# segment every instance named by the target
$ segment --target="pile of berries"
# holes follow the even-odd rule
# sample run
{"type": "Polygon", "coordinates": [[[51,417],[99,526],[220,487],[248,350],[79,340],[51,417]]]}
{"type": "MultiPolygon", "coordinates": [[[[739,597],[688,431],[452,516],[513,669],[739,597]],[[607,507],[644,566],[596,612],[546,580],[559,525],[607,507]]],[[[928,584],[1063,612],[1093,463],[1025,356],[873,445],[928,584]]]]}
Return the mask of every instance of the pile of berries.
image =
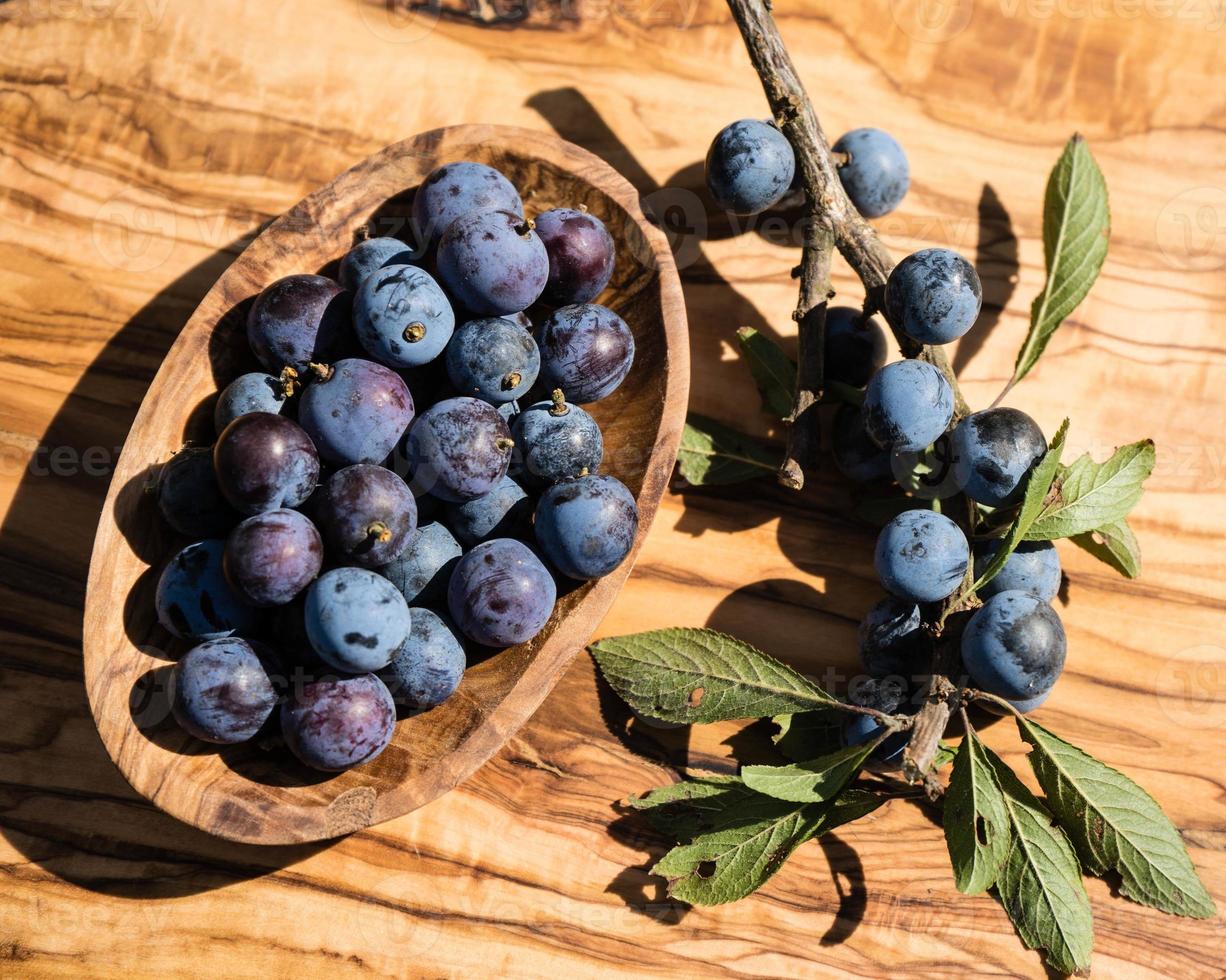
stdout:
{"type": "Polygon", "coordinates": [[[433,170],[415,194],[411,223],[416,249],[395,238],[364,239],[341,259],[337,281],[318,275],[294,275],[272,283],[255,298],[246,324],[250,348],[263,370],[235,378],[216,399],[214,446],[184,449],[163,466],[157,489],[161,513],[174,532],[193,540],[163,570],[156,592],[157,619],[175,637],[197,644],[173,668],[171,711],[186,732],[212,743],[238,743],[262,733],[276,710],[283,739],[301,762],[326,772],[346,769],[376,757],[391,740],[397,712],[431,709],[455,692],[467,663],[466,647],[499,648],[529,641],[547,626],[560,585],[607,575],[629,555],[639,522],[635,498],[617,478],[598,473],[605,453],[600,427],[581,405],[605,398],[625,380],[634,360],[633,332],[615,312],[594,302],[614,272],[615,244],[604,224],[583,209],[556,208],[527,221],[519,194],[503,174],[477,162],[457,162],[433,170]]]}
{"type": "MultiPolygon", "coordinates": [[[[853,308],[833,307],[826,314],[825,379],[862,391],[835,412],[832,445],[835,463],[844,476],[861,483],[894,480],[919,504],[964,494],[978,518],[999,528],[1020,501],[1029,472],[1048,450],[1043,433],[1030,417],[1014,408],[998,407],[970,414],[955,423],[955,392],[942,370],[921,359],[887,362],[888,334],[876,320],[853,308]]],[[[933,506],[898,513],[882,530],[876,544],[875,569],[888,595],[870,610],[859,628],[860,657],[867,674],[848,693],[853,702],[891,714],[918,709],[917,689],[930,668],[933,637],[924,624],[962,585],[973,554],[964,529],[933,506]]],[[[1006,699],[1024,713],[1043,703],[1063,669],[1067,640],[1059,617],[1050,604],[1061,584],[1061,565],[1053,543],[1023,543],[978,594],[983,603],[966,624],[961,643],[963,667],[973,686],[1006,699]]],[[[885,289],[885,313],[902,334],[919,345],[944,345],[964,336],[976,322],[982,303],[981,283],[973,267],[963,256],[944,248],[928,248],[908,256],[892,270],[885,289]]],[[[707,185],[717,203],[729,210],[748,215],[776,206],[796,190],[796,163],[790,144],[773,124],[751,119],[732,123],[718,134],[707,156],[707,185]]],[[[855,129],[831,147],[847,197],[866,218],[886,215],[900,203],[909,186],[909,166],[899,143],[879,129],[855,129]]],[[[846,744],[863,744],[883,731],[872,715],[856,715],[845,724],[846,744]]],[[[1000,539],[984,536],[973,548],[976,578],[1000,548],[1000,539]]],[[[905,733],[881,743],[877,758],[896,759],[906,746],[905,733]]]]}

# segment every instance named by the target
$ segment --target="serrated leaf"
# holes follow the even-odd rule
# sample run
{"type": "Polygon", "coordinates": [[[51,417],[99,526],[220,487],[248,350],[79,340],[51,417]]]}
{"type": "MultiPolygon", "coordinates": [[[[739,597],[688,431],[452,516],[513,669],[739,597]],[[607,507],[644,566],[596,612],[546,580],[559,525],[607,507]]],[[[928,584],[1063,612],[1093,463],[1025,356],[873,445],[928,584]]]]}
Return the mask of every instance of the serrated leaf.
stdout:
{"type": "Polygon", "coordinates": [[[750,789],[777,799],[801,803],[817,803],[833,799],[860,770],[880,740],[876,739],[861,745],[851,746],[814,760],[782,766],[754,765],[742,767],[741,778],[750,789]]]}
{"type": "Polygon", "coordinates": [[[796,365],[776,343],[752,327],[740,327],[736,334],[743,354],[756,383],[765,411],[781,419],[785,418],[792,412],[797,370],[796,365]]]}
{"type": "Polygon", "coordinates": [[[711,419],[691,412],[684,427],[678,452],[678,465],[681,476],[689,483],[696,486],[730,484],[775,474],[781,462],[781,454],[754,439],[711,419]]]}
{"type": "Polygon", "coordinates": [[[1021,504],[1014,520],[992,560],[972,586],[972,591],[977,591],[993,579],[1003,568],[1009,557],[1024,538],[1042,512],[1060,466],[1060,459],[1066,440],[1069,422],[1066,417],[1059,427],[1044,456],[1029,474],[1021,504]]]}
{"type": "Polygon", "coordinates": [[[717,825],[722,814],[730,812],[747,799],[755,795],[738,777],[711,774],[688,779],[651,790],[645,796],[628,798],[624,805],[629,808],[642,811],[654,828],[683,842],[689,841],[697,834],[711,829],[717,825]]]}
{"type": "Polygon", "coordinates": [[[1075,852],[1061,828],[1054,826],[1051,814],[996,754],[983,745],[983,753],[995,771],[1009,819],[1011,840],[1009,852],[996,877],[996,890],[1022,941],[1030,948],[1044,948],[1049,965],[1067,974],[1088,972],[1093,941],[1092,915],[1075,852]]]}
{"type": "Polygon", "coordinates": [[[838,701],[787,666],[739,640],[712,630],[693,628],[671,628],[599,640],[588,647],[606,680],[632,708],[652,717],[686,724],[752,718],[817,709],[838,701]]]}
{"type": "Polygon", "coordinates": [[[979,894],[995,884],[1000,869],[1008,855],[1012,839],[1011,828],[1004,798],[992,764],[986,759],[982,744],[972,730],[968,730],[956,754],[944,805],[943,825],[957,888],[965,894],[979,894]]]}
{"type": "Polygon", "coordinates": [[[839,709],[832,708],[793,714],[776,716],[772,720],[781,729],[772,739],[776,747],[786,757],[795,762],[801,762],[827,754],[841,747],[841,734],[847,714],[839,709]]]}
{"type": "Polygon", "coordinates": [[[790,803],[755,794],[717,818],[715,828],[666,853],[651,871],[667,879],[669,896],[696,905],[717,905],[742,898],[759,888],[780,868],[788,856],[802,843],[876,810],[885,799],[865,791],[849,790],[832,803],[806,805],[790,803]]]}
{"type": "Polygon", "coordinates": [[[1025,540],[1051,540],[1079,535],[1122,520],[1138,502],[1143,492],[1143,483],[1153,470],[1156,460],[1156,449],[1151,439],[1117,448],[1108,460],[1097,464],[1086,453],[1058,474],[1042,510],[1025,534],[1025,540]]]}
{"type": "Polygon", "coordinates": [[[1113,870],[1121,875],[1121,893],[1135,901],[1173,914],[1202,918],[1212,917],[1216,911],[1214,902],[1197,875],[1178,832],[1154,799],[1132,780],[1026,718],[1016,718],[1021,737],[1035,748],[1028,758],[1047,797],[1048,804],[1073,841],[1088,870],[1097,876],[1113,870]]]}
{"type": "Polygon", "coordinates": [[[1078,134],[1069,141],[1049,177],[1045,194],[1043,231],[1047,277],[1043,288],[1032,304],[1030,330],[1019,352],[1010,386],[1021,380],[1035,365],[1054,332],[1082,301],[1095,281],[1107,254],[1110,225],[1108,197],[1105,181],[1084,139],[1078,134]]]}
{"type": "Polygon", "coordinates": [[[1141,564],[1139,545],[1131,529],[1126,520],[1122,519],[1098,528],[1093,531],[1070,537],[1071,541],[1128,578],[1133,579],[1139,575],[1141,564]]]}

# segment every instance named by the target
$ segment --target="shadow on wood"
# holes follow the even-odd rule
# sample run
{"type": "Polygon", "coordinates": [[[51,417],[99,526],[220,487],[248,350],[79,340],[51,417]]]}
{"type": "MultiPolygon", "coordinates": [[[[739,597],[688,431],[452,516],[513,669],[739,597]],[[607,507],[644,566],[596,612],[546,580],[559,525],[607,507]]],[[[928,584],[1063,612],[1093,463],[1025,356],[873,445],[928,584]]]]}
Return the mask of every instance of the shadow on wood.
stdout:
{"type": "Polygon", "coordinates": [[[983,349],[1016,288],[1019,269],[1019,241],[1012,227],[1011,217],[991,184],[984,183],[978,205],[978,236],[974,263],[981,282],[983,294],[982,312],[974,327],[958,344],[951,365],[956,373],[961,373],[979,351],[983,349]]]}
{"type": "MultiPolygon", "coordinates": [[[[0,662],[6,674],[21,674],[37,685],[39,677],[54,678],[57,697],[53,709],[33,695],[7,707],[5,727],[46,732],[36,742],[26,740],[22,751],[0,754],[0,833],[31,862],[77,886],[122,897],[150,899],[185,896],[269,873],[319,851],[321,844],[271,848],[230,843],[187,826],[161,812],[129,786],[109,758],[91,722],[83,681],[81,620],[74,616],[49,643],[6,644],[0,662]],[[99,832],[102,827],[123,828],[121,834],[99,832]]],[[[0,530],[0,608],[46,608],[46,614],[62,617],[65,609],[82,607],[93,536],[116,456],[145,389],[188,315],[248,241],[245,237],[199,263],[151,299],[111,339],[85,371],[48,426],[39,445],[49,451],[66,447],[77,461],[92,447],[103,447],[110,456],[104,473],[83,468],[59,474],[33,464],[25,471],[0,530]],[[58,530],[54,564],[36,531],[53,523],[58,530]]],[[[141,483],[134,483],[131,492],[143,492],[141,483]]]]}

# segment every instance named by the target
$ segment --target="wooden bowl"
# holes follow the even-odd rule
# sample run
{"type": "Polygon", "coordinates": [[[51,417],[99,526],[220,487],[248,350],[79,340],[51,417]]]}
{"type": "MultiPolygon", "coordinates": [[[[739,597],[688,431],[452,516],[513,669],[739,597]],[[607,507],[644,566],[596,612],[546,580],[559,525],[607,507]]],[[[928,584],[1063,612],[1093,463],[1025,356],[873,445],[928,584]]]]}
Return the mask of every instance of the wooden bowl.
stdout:
{"type": "Polygon", "coordinates": [[[575,653],[582,649],[624,583],[671,474],[684,418],[688,384],[688,338],[682,293],[670,249],[662,233],[644,220],[632,185],[596,156],[549,134],[506,127],[473,125],[436,130],[386,148],[319,189],[271,224],[241,255],[207,294],[171,349],[136,416],[108,493],[92,555],[85,610],[85,680],[96,725],[109,754],[134,788],[173,816],[223,838],[268,845],[336,837],[406,813],[444,794],[480,766],[532,715],[575,653]],[[217,748],[185,736],[168,716],[166,684],[173,656],[183,651],[156,622],[153,596],[159,569],[182,543],[167,530],[145,488],[155,468],[188,441],[211,442],[210,408],[218,388],[249,366],[245,338],[246,308],[262,287],[287,274],[333,270],[361,228],[402,237],[413,189],[438,164],[469,159],[497,166],[519,188],[530,216],[552,207],[584,205],[607,224],[619,245],[615,273],[602,301],[620,313],[634,331],[637,354],[630,376],[612,396],[591,407],[607,443],[604,471],[621,478],[637,496],[641,523],[630,558],[611,575],[562,595],[547,628],[534,640],[471,664],[455,696],[434,710],[398,722],[392,743],[376,760],[345,773],[327,776],[301,767],[285,748],[254,744],[217,748]]]}

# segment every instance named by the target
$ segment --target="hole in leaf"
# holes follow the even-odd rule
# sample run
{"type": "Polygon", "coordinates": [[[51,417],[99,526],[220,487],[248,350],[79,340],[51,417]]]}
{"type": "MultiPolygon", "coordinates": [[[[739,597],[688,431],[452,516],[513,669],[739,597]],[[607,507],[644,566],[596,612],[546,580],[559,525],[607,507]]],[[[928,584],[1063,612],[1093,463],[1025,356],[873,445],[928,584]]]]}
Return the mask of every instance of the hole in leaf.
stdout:
{"type": "Polygon", "coordinates": [[[695,871],[696,876],[703,879],[708,879],[715,874],[717,866],[716,862],[712,860],[700,862],[695,871]]]}
{"type": "Polygon", "coordinates": [[[699,706],[705,694],[705,689],[700,686],[691,691],[688,700],[689,707],[694,708],[699,706]]]}
{"type": "Polygon", "coordinates": [[[978,841],[981,846],[985,846],[990,842],[992,835],[991,828],[983,816],[977,816],[975,823],[975,830],[978,841]]]}

